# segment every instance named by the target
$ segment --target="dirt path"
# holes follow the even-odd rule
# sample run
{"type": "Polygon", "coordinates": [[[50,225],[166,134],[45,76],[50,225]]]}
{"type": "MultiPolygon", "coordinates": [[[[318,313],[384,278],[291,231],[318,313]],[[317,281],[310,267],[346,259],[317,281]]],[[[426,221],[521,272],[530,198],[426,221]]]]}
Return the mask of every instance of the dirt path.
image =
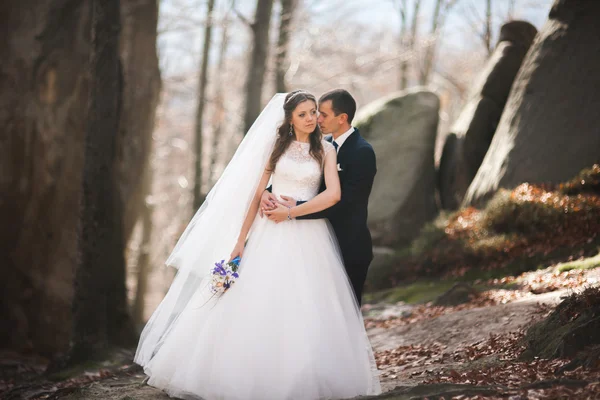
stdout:
{"type": "MultiPolygon", "coordinates": [[[[541,318],[545,313],[549,306],[555,305],[567,291],[564,290],[533,296],[506,304],[462,310],[400,326],[368,329],[375,352],[383,352],[402,346],[432,347],[438,350],[437,356],[425,352],[424,356],[398,367],[382,368],[382,388],[387,392],[399,386],[416,386],[422,381],[424,372],[448,367],[460,369],[461,365],[450,358],[438,356],[442,354],[449,354],[461,347],[485,340],[492,334],[504,334],[518,330],[541,318]]],[[[19,396],[1,398],[56,399],[78,400],[82,399],[97,400],[164,400],[169,398],[165,393],[141,383],[145,377],[139,368],[129,368],[76,388],[61,388],[50,383],[21,392],[19,396]]],[[[410,308],[400,305],[388,305],[385,311],[386,315],[391,315],[410,312],[410,308]]],[[[98,372],[88,371],[88,376],[98,372]]],[[[379,398],[390,398],[384,394],[379,398]]],[[[488,358],[485,362],[494,362],[488,358]]]]}
{"type": "MultiPolygon", "coordinates": [[[[463,310],[406,325],[389,328],[376,328],[369,331],[371,342],[376,352],[391,350],[399,346],[425,346],[432,345],[439,349],[444,354],[449,354],[462,347],[486,340],[491,334],[498,335],[517,331],[540,319],[546,314],[548,307],[556,305],[560,300],[561,296],[567,294],[567,290],[562,290],[533,296],[506,304],[463,310]]],[[[426,370],[453,367],[460,368],[460,363],[455,363],[445,357],[439,357],[441,362],[435,362],[436,358],[432,357],[425,364],[422,359],[416,359],[414,363],[409,363],[400,367],[392,367],[382,370],[382,384],[384,391],[388,391],[398,386],[410,386],[418,384],[422,379],[420,374],[426,370]]]]}

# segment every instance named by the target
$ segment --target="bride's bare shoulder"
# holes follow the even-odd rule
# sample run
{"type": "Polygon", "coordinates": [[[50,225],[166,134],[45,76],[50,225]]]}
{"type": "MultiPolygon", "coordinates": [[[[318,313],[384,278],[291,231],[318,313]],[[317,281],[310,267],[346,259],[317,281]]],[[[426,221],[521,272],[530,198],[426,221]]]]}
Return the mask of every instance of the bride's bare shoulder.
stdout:
{"type": "Polygon", "coordinates": [[[324,139],[323,138],[322,143],[324,151],[325,155],[326,154],[330,151],[334,149],[334,146],[328,141],[324,139]]]}

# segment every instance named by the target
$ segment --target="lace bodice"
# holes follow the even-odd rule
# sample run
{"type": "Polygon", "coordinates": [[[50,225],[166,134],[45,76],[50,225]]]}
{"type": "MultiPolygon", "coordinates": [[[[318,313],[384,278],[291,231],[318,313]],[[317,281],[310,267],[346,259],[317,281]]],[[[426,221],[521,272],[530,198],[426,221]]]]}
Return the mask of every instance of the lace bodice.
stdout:
{"type": "MultiPolygon", "coordinates": [[[[322,166],[309,154],[310,144],[294,141],[278,161],[274,172],[272,176],[272,193],[278,196],[283,195],[291,197],[297,200],[309,200],[318,194],[321,181],[323,175],[322,166]]],[[[323,139],[323,147],[326,154],[334,149],[333,145],[323,139]]]]}

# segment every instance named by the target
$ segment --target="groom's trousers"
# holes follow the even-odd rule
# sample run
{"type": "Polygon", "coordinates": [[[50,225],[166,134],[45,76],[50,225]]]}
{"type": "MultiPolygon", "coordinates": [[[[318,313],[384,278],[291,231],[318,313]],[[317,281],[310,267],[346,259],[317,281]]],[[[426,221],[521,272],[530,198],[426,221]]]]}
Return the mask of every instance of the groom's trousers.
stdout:
{"type": "Polygon", "coordinates": [[[344,260],[344,265],[359,306],[362,305],[362,293],[366,279],[368,268],[371,261],[365,262],[358,262],[351,260],[344,260]]]}

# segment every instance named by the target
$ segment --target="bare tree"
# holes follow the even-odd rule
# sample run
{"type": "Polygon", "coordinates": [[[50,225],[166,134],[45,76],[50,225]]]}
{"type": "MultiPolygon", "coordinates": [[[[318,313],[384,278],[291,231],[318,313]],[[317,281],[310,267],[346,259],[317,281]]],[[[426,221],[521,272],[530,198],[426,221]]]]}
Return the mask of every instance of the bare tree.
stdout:
{"type": "Polygon", "coordinates": [[[394,0],[394,4],[398,7],[400,25],[399,40],[400,62],[399,67],[398,86],[400,90],[406,89],[408,86],[409,73],[410,65],[414,65],[416,43],[417,43],[418,26],[421,6],[421,0],[414,0],[410,27],[408,23],[409,16],[408,5],[408,0],[394,0]]]}
{"type": "Polygon", "coordinates": [[[508,4],[507,11],[506,19],[509,21],[513,19],[514,19],[515,10],[516,0],[508,0],[508,4]]]}
{"type": "Polygon", "coordinates": [[[484,40],[485,48],[490,55],[492,51],[492,0],[486,0],[485,22],[484,33],[484,40]]]}
{"type": "Polygon", "coordinates": [[[451,8],[453,7],[457,0],[436,0],[434,10],[432,17],[432,23],[429,41],[426,45],[423,65],[420,71],[419,81],[421,85],[427,85],[429,82],[431,73],[434,63],[436,50],[440,36],[439,34],[444,25],[447,16],[451,8]]]}
{"type": "Polygon", "coordinates": [[[407,0],[399,0],[399,3],[400,31],[399,39],[400,43],[400,50],[403,54],[401,55],[401,59],[399,71],[399,89],[402,90],[407,88],[408,82],[408,67],[409,63],[408,56],[407,16],[407,0]]]}
{"type": "MultiPolygon", "coordinates": [[[[136,325],[142,324],[144,321],[145,296],[147,291],[149,274],[151,269],[151,255],[152,221],[152,217],[154,206],[151,198],[147,195],[142,206],[140,222],[142,225],[142,236],[137,263],[137,280],[135,296],[132,309],[132,314],[133,320],[136,325]]],[[[142,181],[142,187],[145,193],[151,193],[152,177],[152,168],[146,168],[142,181]]]]}
{"type": "Polygon", "coordinates": [[[208,0],[202,57],[201,66],[199,75],[198,92],[198,98],[195,129],[195,153],[196,157],[195,164],[195,175],[194,194],[193,211],[197,210],[204,201],[205,196],[202,190],[202,165],[203,143],[203,119],[206,95],[206,90],[208,75],[208,69],[213,23],[212,19],[213,15],[215,0],[208,0]]]}
{"type": "Polygon", "coordinates": [[[421,0],[415,0],[414,4],[411,24],[410,41],[410,49],[414,49],[415,44],[418,33],[418,26],[420,14],[421,0]]]}
{"type": "Polygon", "coordinates": [[[119,60],[120,0],[92,0],[92,31],[91,82],[85,148],[80,249],[82,258],[77,269],[74,300],[73,345],[70,355],[72,363],[96,357],[104,352],[110,343],[120,342],[117,332],[130,321],[125,310],[118,308],[125,305],[126,295],[124,281],[125,262],[122,220],[122,208],[115,179],[116,146],[121,101],[122,81],[119,60]]]}
{"type": "Polygon", "coordinates": [[[400,23],[399,44],[400,52],[399,77],[398,82],[400,91],[408,87],[409,67],[414,64],[415,54],[417,39],[419,18],[420,14],[421,0],[414,0],[412,12],[412,17],[410,27],[408,24],[409,15],[408,10],[408,0],[395,0],[394,3],[398,8],[400,23]]]}
{"type": "Polygon", "coordinates": [[[156,48],[158,15],[158,0],[121,0],[122,30],[120,40],[120,54],[123,67],[124,83],[121,116],[117,146],[120,150],[118,154],[117,165],[119,177],[120,196],[124,204],[124,224],[125,240],[128,241],[142,209],[142,205],[147,194],[142,189],[142,176],[149,167],[149,163],[156,112],[161,88],[161,79],[156,48]]]}
{"type": "Polygon", "coordinates": [[[281,6],[278,41],[277,45],[275,62],[276,78],[276,91],[282,93],[287,91],[285,80],[286,67],[290,36],[290,30],[293,16],[297,0],[280,0],[281,6]]]}
{"type": "Polygon", "coordinates": [[[470,0],[465,5],[463,16],[469,25],[471,30],[481,41],[488,57],[492,52],[493,28],[493,17],[492,0],[485,0],[485,6],[484,15],[482,15],[477,6],[470,0]]]}
{"type": "Polygon", "coordinates": [[[262,104],[262,89],[263,87],[269,48],[269,34],[271,17],[273,5],[273,0],[257,0],[257,4],[256,8],[254,21],[249,25],[252,31],[253,38],[253,42],[245,88],[245,93],[246,97],[245,102],[244,132],[248,131],[254,121],[259,115],[262,104]]]}
{"type": "Polygon", "coordinates": [[[226,63],[226,58],[230,39],[229,36],[229,27],[231,22],[230,18],[231,12],[236,7],[236,0],[231,0],[230,8],[226,13],[223,19],[221,27],[221,36],[217,68],[218,73],[216,74],[214,103],[215,107],[213,114],[213,139],[211,149],[211,156],[209,180],[209,186],[216,182],[215,171],[218,155],[218,146],[221,139],[224,126],[226,121],[225,116],[224,94],[223,85],[226,63]]]}
{"type": "Polygon", "coordinates": [[[79,251],[77,243],[78,210],[81,195],[84,142],[89,85],[90,21],[90,2],[74,0],[12,0],[0,2],[0,29],[3,38],[0,42],[0,151],[0,265],[0,342],[4,348],[39,352],[50,354],[67,350],[71,336],[73,281],[79,251]]]}

